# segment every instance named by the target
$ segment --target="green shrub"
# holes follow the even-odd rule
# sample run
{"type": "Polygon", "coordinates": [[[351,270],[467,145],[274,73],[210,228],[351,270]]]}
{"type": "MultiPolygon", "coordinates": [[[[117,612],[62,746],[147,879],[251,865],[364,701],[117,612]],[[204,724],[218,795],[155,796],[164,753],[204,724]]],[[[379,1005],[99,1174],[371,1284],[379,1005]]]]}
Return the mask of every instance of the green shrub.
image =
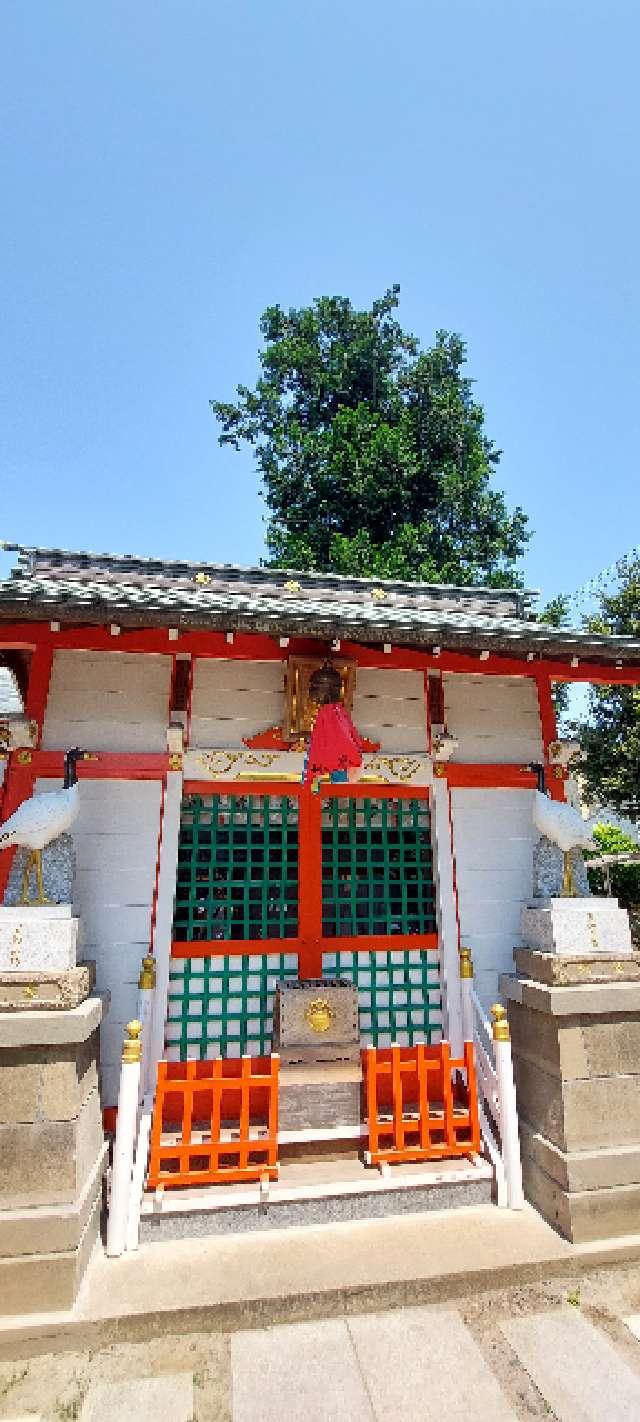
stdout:
{"type": "MultiPolygon", "coordinates": [[[[589,850],[584,855],[587,862],[589,882],[593,893],[602,895],[606,892],[606,882],[604,870],[592,869],[588,867],[588,858],[606,854],[615,854],[640,851],[638,843],[617,827],[609,824],[599,824],[593,830],[594,839],[598,847],[592,854],[589,850]]],[[[623,907],[640,904],[640,862],[610,866],[609,872],[611,894],[618,898],[623,907]]]]}

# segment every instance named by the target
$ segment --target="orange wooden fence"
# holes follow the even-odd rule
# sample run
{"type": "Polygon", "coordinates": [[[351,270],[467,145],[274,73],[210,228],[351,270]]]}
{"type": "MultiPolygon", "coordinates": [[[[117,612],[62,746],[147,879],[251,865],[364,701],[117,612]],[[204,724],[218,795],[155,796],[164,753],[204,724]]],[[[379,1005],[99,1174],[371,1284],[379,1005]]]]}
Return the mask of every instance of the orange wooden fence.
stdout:
{"type": "Polygon", "coordinates": [[[451,1058],[448,1042],[442,1042],[436,1046],[416,1045],[412,1047],[368,1048],[364,1054],[369,1144],[367,1163],[404,1162],[471,1155],[479,1150],[480,1136],[473,1044],[466,1042],[462,1059],[451,1058]]]}
{"type": "Polygon", "coordinates": [[[160,1061],[151,1133],[147,1188],[230,1183],[278,1177],[277,1151],[279,1056],[273,1054],[268,1060],[248,1057],[179,1063],[160,1061]]]}

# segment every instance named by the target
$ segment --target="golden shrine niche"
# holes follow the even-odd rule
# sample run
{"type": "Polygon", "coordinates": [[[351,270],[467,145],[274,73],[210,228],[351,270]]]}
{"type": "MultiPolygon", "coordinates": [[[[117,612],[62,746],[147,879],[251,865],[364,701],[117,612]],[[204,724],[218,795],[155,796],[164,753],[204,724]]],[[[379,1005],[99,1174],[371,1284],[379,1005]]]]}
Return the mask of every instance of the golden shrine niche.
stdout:
{"type": "Polygon", "coordinates": [[[346,658],[330,657],[315,657],[293,654],[288,659],[285,683],[285,711],[282,736],[291,744],[305,743],[313,729],[322,700],[338,700],[348,712],[352,711],[355,686],[356,663],[346,658]],[[327,674],[325,680],[335,679],[337,695],[324,696],[315,689],[323,681],[322,672],[327,674]]]}

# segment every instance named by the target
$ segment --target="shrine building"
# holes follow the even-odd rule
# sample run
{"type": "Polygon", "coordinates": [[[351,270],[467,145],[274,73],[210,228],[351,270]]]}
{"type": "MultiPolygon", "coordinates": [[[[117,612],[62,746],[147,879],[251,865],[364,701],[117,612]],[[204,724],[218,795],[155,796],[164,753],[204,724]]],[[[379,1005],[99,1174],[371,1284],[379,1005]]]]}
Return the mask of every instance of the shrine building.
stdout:
{"type": "MultiPolygon", "coordinates": [[[[76,856],[74,907],[81,924],[81,956],[96,963],[96,990],[110,997],[100,1031],[101,1103],[107,1125],[117,1105],[124,1027],[138,1012],[141,961],[153,958],[155,985],[144,1072],[150,1090],[159,1064],[270,1057],[276,985],[338,981],[354,986],[360,1048],[448,1044],[457,1058],[464,1048],[460,947],[471,949],[477,995],[486,1013],[499,995],[499,975],[512,971],[522,909],[532,895],[533,797],[542,769],[548,796],[563,801],[568,771],[556,730],[553,696],[555,682],[636,683],[640,677],[640,641],[541,624],[534,615],[534,595],[522,589],[442,586],[12,546],[17,567],[0,586],[0,664],[13,678],[18,709],[0,715],[0,821],[6,820],[28,795],[60,786],[65,752],[79,747],[80,813],[73,827],[76,856]],[[339,678],[339,697],[365,747],[357,779],[340,773],[303,780],[319,672],[339,678]]],[[[0,853],[0,904],[10,879],[13,851],[0,853]]]]}

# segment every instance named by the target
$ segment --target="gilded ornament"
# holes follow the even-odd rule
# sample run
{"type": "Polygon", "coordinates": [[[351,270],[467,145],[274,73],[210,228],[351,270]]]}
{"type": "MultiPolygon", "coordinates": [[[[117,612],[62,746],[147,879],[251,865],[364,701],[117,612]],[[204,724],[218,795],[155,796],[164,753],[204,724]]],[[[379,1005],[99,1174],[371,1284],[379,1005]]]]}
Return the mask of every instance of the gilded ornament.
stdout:
{"type": "Polygon", "coordinates": [[[204,585],[208,584],[211,580],[210,575],[204,572],[200,572],[195,575],[195,582],[200,585],[204,585]]]}
{"type": "Polygon", "coordinates": [[[493,1040],[497,1042],[504,1042],[510,1040],[510,1031],[505,1008],[500,1004],[494,1004],[491,1009],[491,1014],[493,1018],[493,1040]]]}
{"type": "Polygon", "coordinates": [[[181,771],[183,767],[183,762],[182,755],[178,753],[172,753],[169,757],[168,767],[170,771],[181,771]]]}
{"type": "Polygon", "coordinates": [[[386,599],[387,595],[386,591],[379,587],[375,587],[371,589],[371,597],[373,601],[381,601],[386,599]]]}
{"type": "Polygon", "coordinates": [[[142,1024],[137,1019],[127,1023],[126,1030],[127,1035],[123,1044],[122,1057],[123,1062],[128,1063],[133,1063],[140,1062],[142,1053],[142,1045],[140,1039],[142,1028],[142,1024]]]}
{"type": "Polygon", "coordinates": [[[288,580],[284,583],[283,587],[287,592],[296,593],[301,592],[301,584],[296,580],[288,580]]]}
{"type": "Polygon", "coordinates": [[[328,1001],[323,998],[315,998],[311,1002],[304,1013],[305,1019],[313,1031],[320,1034],[326,1032],[329,1028],[334,1017],[334,1013],[328,1001]]]}
{"type": "Polygon", "coordinates": [[[21,749],[17,751],[16,759],[18,764],[25,765],[32,763],[32,751],[25,749],[21,749]]]}

